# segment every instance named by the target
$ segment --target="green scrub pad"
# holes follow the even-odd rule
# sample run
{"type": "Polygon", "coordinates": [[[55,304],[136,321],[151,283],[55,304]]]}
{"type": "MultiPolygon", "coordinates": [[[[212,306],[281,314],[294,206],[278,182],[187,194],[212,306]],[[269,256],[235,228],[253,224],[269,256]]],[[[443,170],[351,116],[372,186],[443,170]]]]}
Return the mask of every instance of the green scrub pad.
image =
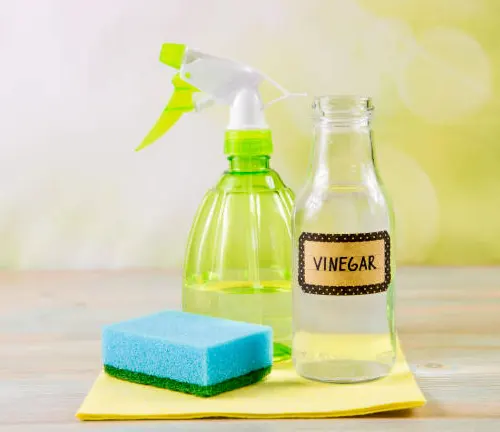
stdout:
{"type": "Polygon", "coordinates": [[[211,396],[257,382],[270,372],[272,364],[272,331],[270,327],[244,323],[175,311],[166,311],[157,314],[111,325],[103,329],[103,355],[104,369],[109,375],[129,381],[183,392],[205,397],[211,396]]]}
{"type": "Polygon", "coordinates": [[[245,375],[239,376],[216,384],[205,386],[178,381],[167,378],[162,378],[137,372],[133,372],[126,370],[114,368],[113,366],[105,365],[104,368],[105,372],[111,376],[124,380],[141,384],[153,386],[191,394],[202,397],[208,397],[256,383],[269,374],[271,370],[271,366],[253,371],[245,375]]]}

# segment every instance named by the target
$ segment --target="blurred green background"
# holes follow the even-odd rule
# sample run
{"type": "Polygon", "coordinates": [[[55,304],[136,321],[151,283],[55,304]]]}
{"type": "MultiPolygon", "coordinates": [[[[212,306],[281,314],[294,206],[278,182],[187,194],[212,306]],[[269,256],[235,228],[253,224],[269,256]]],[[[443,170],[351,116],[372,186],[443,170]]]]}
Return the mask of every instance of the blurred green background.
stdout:
{"type": "MultiPolygon", "coordinates": [[[[310,73],[309,91],[314,94],[351,91],[367,93],[374,97],[376,107],[374,127],[377,159],[384,179],[393,198],[397,217],[397,253],[400,262],[415,264],[494,264],[500,262],[500,192],[500,169],[499,120],[500,108],[498,84],[500,76],[500,2],[495,0],[479,1],[453,0],[366,0],[355,2],[308,2],[296,17],[305,24],[302,31],[309,36],[314,33],[316,38],[305,38],[292,47],[298,54],[297,63],[309,63],[308,71],[292,66],[289,70],[294,88],[302,88],[306,73],[310,73]]],[[[280,149],[288,163],[296,165],[296,172],[303,172],[304,144],[309,138],[309,129],[300,129],[300,119],[290,125],[277,118],[275,123],[284,142],[293,142],[294,151],[280,149]]],[[[287,76],[283,64],[274,75],[287,76]]]]}
{"type": "MultiPolygon", "coordinates": [[[[234,58],[260,69],[291,90],[312,94],[355,93],[373,96],[376,108],[374,125],[377,162],[395,205],[397,220],[397,256],[400,263],[414,264],[487,265],[500,263],[500,192],[499,99],[500,57],[500,0],[263,0],[245,1],[217,0],[148,0],[68,2],[63,0],[19,1],[4,5],[0,19],[0,47],[4,56],[0,76],[0,139],[4,148],[0,163],[0,268],[76,268],[181,267],[186,237],[195,211],[206,190],[215,183],[226,164],[222,151],[228,110],[216,107],[205,114],[187,116],[160,142],[138,154],[133,152],[169,99],[171,72],[157,61],[160,48],[164,41],[180,41],[214,54],[234,58]]],[[[273,105],[267,114],[276,140],[273,165],[292,188],[298,190],[307,172],[311,140],[310,98],[273,105]]]]}

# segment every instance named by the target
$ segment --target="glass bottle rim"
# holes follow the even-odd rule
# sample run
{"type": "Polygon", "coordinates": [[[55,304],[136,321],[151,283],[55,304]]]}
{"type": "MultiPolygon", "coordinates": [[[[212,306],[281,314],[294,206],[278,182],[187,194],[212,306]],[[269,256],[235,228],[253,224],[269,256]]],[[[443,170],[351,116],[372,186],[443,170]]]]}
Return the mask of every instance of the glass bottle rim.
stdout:
{"type": "Polygon", "coordinates": [[[374,107],[371,97],[356,95],[348,95],[324,95],[315,97],[312,106],[314,119],[322,121],[339,121],[344,122],[355,121],[368,121],[371,117],[374,107]]]}

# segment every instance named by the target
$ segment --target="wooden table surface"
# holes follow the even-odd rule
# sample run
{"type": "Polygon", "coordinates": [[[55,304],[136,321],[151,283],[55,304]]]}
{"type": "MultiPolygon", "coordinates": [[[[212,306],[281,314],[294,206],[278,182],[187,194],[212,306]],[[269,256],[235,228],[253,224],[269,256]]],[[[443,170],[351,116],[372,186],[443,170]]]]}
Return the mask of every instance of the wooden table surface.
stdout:
{"type": "Polygon", "coordinates": [[[318,420],[238,420],[118,422],[79,422],[73,416],[100,370],[100,328],[104,324],[155,311],[160,308],[180,308],[180,276],[159,271],[85,272],[0,272],[0,432],[20,431],[49,432],[85,430],[122,431],[176,430],[259,431],[321,430],[358,431],[500,431],[500,268],[403,268],[397,272],[397,326],[406,356],[428,400],[427,406],[415,410],[344,419],[318,420]]]}

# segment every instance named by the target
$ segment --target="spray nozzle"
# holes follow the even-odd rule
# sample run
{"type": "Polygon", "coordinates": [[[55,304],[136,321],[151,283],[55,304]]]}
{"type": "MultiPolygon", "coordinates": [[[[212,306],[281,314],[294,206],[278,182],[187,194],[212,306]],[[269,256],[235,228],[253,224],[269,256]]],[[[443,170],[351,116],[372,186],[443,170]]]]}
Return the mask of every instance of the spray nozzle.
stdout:
{"type": "Polygon", "coordinates": [[[268,129],[263,112],[266,107],[279,101],[295,96],[302,96],[306,94],[292,93],[259,71],[246,65],[227,59],[217,57],[189,48],[184,44],[167,43],[162,46],[160,57],[161,62],[179,71],[173,78],[174,91],[170,100],[160,118],[138,148],[139,150],[149,145],[161,137],[179,120],[183,113],[193,111],[200,111],[214,102],[231,105],[229,130],[255,130],[268,129]],[[260,84],[266,80],[274,85],[283,95],[265,104],[261,100],[259,89],[260,84]],[[194,93],[201,93],[201,98],[194,98],[194,93]]]}
{"type": "Polygon", "coordinates": [[[160,61],[165,64],[173,68],[178,70],[181,68],[185,53],[187,47],[183,44],[169,43],[165,43],[162,47],[160,54],[160,61]]]}

